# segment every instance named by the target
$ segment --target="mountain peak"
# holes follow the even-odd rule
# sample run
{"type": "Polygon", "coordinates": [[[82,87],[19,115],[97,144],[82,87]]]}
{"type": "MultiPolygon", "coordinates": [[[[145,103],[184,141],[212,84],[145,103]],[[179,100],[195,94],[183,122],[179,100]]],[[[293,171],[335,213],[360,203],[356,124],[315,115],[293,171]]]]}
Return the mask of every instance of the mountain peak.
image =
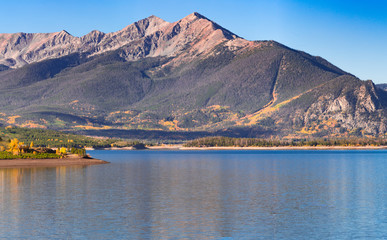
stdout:
{"type": "Polygon", "coordinates": [[[104,33],[98,30],[93,30],[89,33],[94,34],[104,34],[104,33]]]}
{"type": "Polygon", "coordinates": [[[229,40],[237,38],[239,38],[239,36],[224,28],[215,22],[201,14],[197,12],[193,12],[179,21],[180,22],[184,22],[191,23],[197,21],[201,21],[205,22],[205,21],[209,22],[212,26],[214,30],[218,30],[218,29],[222,31],[225,38],[226,38],[229,40]]]}
{"type": "Polygon", "coordinates": [[[193,13],[189,15],[194,16],[196,16],[194,17],[205,19],[209,19],[207,18],[203,15],[197,12],[193,12],[193,13]]]}
{"type": "Polygon", "coordinates": [[[106,35],[107,34],[103,32],[98,30],[92,30],[92,31],[85,35],[81,37],[81,39],[87,36],[93,36],[93,37],[106,35]]]}
{"type": "Polygon", "coordinates": [[[169,23],[168,22],[154,15],[152,15],[148,17],[140,20],[134,23],[138,23],[147,22],[151,23],[155,25],[160,25],[165,23],[169,23]]]}
{"type": "Polygon", "coordinates": [[[212,21],[204,16],[197,12],[193,12],[182,19],[180,20],[184,20],[188,22],[194,21],[200,19],[204,19],[212,22],[212,21]]]}
{"type": "Polygon", "coordinates": [[[162,27],[163,26],[169,23],[162,19],[156,16],[152,15],[148,17],[143,19],[142,19],[127,26],[118,32],[136,32],[141,32],[140,36],[141,35],[148,35],[156,31],[162,27]]]}
{"type": "Polygon", "coordinates": [[[65,30],[63,30],[58,33],[61,35],[67,35],[72,36],[70,33],[65,30]]]}
{"type": "Polygon", "coordinates": [[[163,22],[167,22],[161,18],[158,17],[154,15],[152,15],[146,18],[145,19],[157,21],[163,22]]]}
{"type": "Polygon", "coordinates": [[[94,30],[89,33],[85,35],[80,38],[82,42],[86,43],[90,43],[94,42],[95,43],[99,43],[103,38],[106,34],[105,33],[98,30],[94,30]]]}

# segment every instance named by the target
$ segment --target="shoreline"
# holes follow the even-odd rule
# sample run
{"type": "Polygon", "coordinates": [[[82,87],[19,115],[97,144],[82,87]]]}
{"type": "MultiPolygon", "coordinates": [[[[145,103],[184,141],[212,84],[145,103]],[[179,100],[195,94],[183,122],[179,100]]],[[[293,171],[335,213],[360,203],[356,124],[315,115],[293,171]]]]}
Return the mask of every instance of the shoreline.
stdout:
{"type": "Polygon", "coordinates": [[[109,163],[109,162],[93,158],[70,157],[59,159],[0,159],[0,168],[23,168],[46,167],[50,167],[71,166],[87,166],[105,164],[109,163]]]}
{"type": "Polygon", "coordinates": [[[378,150],[387,149],[387,146],[290,146],[268,147],[258,147],[254,146],[246,147],[185,147],[181,144],[177,144],[175,145],[148,146],[146,149],[134,149],[131,147],[127,147],[117,148],[119,147],[96,149],[88,148],[88,150],[132,150],[136,151],[147,150],[180,150],[184,151],[195,150],[199,151],[204,150],[378,150]]]}
{"type": "Polygon", "coordinates": [[[290,146],[268,147],[185,147],[181,145],[165,145],[163,146],[149,146],[147,150],[376,150],[387,149],[387,146],[312,146],[290,146]]]}

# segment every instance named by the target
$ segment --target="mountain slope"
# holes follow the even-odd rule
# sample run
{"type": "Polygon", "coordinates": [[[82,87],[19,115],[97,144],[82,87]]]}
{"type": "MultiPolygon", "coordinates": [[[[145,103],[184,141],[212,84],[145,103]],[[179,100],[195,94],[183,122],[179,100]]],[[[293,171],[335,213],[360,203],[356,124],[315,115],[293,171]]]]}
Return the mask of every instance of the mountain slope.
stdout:
{"type": "Polygon", "coordinates": [[[0,120],[7,124],[34,127],[46,127],[65,130],[88,129],[135,129],[189,131],[212,131],[217,134],[229,135],[243,133],[250,136],[268,135],[295,136],[347,136],[353,134],[380,136],[386,133],[386,93],[369,81],[365,82],[338,68],[321,58],[291,49],[274,41],[247,41],[226,30],[198,13],[194,13],[174,23],[168,23],[153,16],[130,25],[119,32],[106,34],[96,31],[77,39],[66,32],[58,34],[33,34],[17,40],[17,35],[0,35],[0,57],[3,68],[0,72],[0,110],[4,116],[0,120]]]}

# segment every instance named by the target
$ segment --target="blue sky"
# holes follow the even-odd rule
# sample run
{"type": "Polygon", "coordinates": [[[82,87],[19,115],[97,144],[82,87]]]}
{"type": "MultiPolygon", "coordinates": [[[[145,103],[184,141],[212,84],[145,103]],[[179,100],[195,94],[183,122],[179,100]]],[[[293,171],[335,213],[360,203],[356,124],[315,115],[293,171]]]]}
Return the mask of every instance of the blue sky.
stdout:
{"type": "Polygon", "coordinates": [[[350,1],[346,0],[240,0],[199,0],[193,1],[159,0],[102,0],[98,1],[84,0],[51,1],[43,0],[19,0],[1,2],[0,33],[25,32],[56,32],[64,29],[76,36],[81,36],[95,29],[105,32],[110,32],[119,30],[133,22],[151,15],[155,15],[169,22],[174,22],[195,11],[202,14],[243,38],[250,40],[274,40],[293,48],[323,57],[342,69],[351,73],[364,80],[370,79],[377,83],[387,83],[387,1],[377,0],[350,1]]]}

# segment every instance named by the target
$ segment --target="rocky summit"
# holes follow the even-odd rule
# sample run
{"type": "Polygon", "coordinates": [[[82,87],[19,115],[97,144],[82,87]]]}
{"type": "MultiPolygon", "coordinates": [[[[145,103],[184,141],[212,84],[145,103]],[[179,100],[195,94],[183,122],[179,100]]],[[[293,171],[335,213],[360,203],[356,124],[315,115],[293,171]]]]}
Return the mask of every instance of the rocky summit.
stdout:
{"type": "Polygon", "coordinates": [[[225,40],[237,39],[237,36],[219,26],[198,13],[194,13],[175,23],[169,23],[155,16],[151,16],[130,25],[119,31],[106,34],[102,32],[95,30],[84,36],[80,37],[74,37],[64,30],[59,32],[46,34],[38,33],[28,33],[0,34],[0,64],[13,68],[44,60],[62,57],[74,53],[83,53],[87,56],[92,56],[125,47],[124,57],[126,61],[130,61],[137,60],[146,57],[171,56],[177,56],[183,52],[187,53],[183,57],[193,57],[203,53],[206,53],[225,40]],[[187,45],[191,46],[187,52],[187,45]]]}
{"type": "Polygon", "coordinates": [[[236,35],[198,13],[194,13],[172,24],[154,16],[136,22],[117,32],[105,33],[95,30],[82,37],[75,37],[65,31],[53,33],[26,33],[0,34],[0,121],[4,125],[47,128],[81,132],[94,135],[131,137],[166,138],[189,138],[200,136],[217,135],[247,137],[262,137],[277,136],[290,138],[303,137],[340,137],[361,136],[383,137],[386,133],[387,94],[384,85],[375,86],[372,81],[363,81],[333,65],[320,57],[312,56],[304,52],[292,49],[274,41],[248,41],[236,35]]]}

